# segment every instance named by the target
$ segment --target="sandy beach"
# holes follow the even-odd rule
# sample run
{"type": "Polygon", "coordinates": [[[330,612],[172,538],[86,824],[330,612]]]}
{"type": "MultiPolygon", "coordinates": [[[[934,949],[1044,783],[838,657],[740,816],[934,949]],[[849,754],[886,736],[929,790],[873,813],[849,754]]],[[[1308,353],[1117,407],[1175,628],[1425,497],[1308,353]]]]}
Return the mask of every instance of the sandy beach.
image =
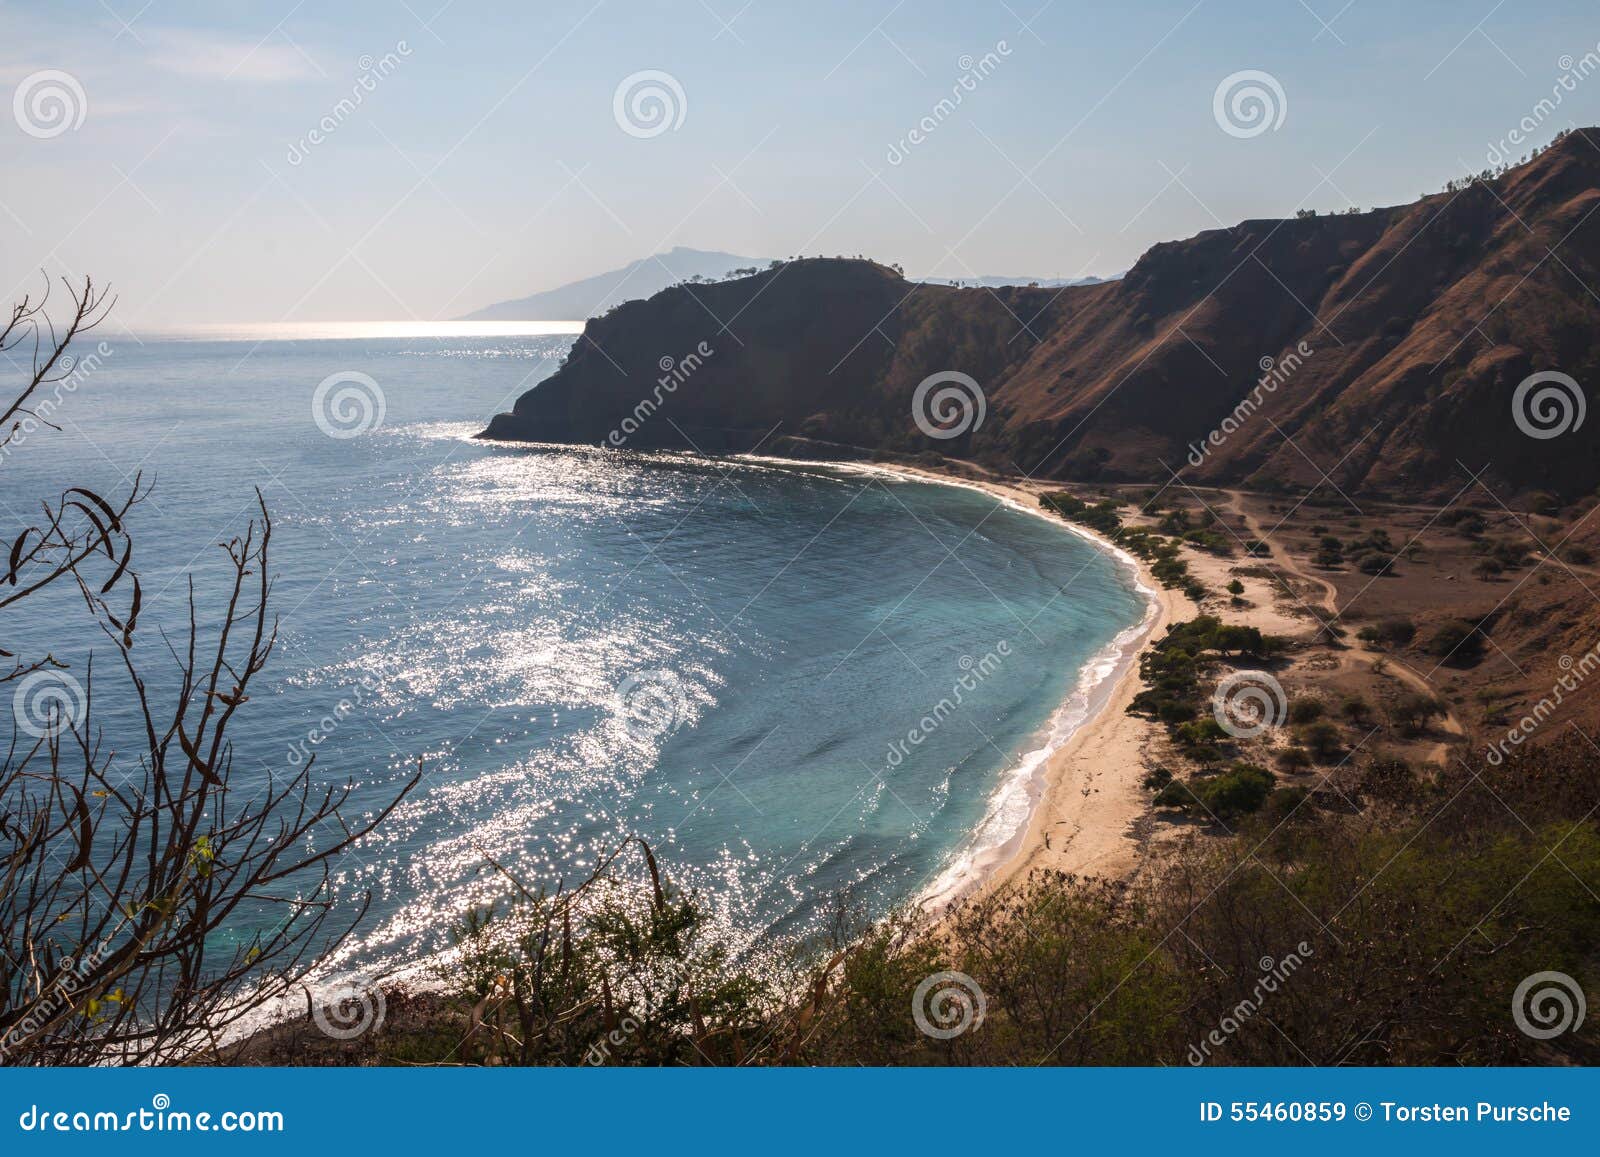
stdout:
{"type": "Polygon", "coordinates": [[[1112,877],[1123,877],[1135,869],[1139,849],[1132,825],[1149,810],[1148,794],[1142,787],[1145,749],[1162,733],[1156,725],[1125,710],[1140,689],[1138,655],[1173,622],[1192,617],[1198,609],[1183,593],[1160,586],[1145,563],[1103,537],[1049,513],[1039,506],[1039,494],[1056,487],[1040,482],[965,478],[898,464],[884,472],[924,480],[979,489],[1095,542],[1137,570],[1140,584],[1150,595],[1151,607],[1134,638],[1128,639],[1115,669],[1092,693],[1089,716],[1044,762],[1029,787],[1033,805],[1028,823],[1003,845],[971,858],[922,899],[924,910],[936,915],[955,901],[1021,879],[1035,868],[1112,877]]]}

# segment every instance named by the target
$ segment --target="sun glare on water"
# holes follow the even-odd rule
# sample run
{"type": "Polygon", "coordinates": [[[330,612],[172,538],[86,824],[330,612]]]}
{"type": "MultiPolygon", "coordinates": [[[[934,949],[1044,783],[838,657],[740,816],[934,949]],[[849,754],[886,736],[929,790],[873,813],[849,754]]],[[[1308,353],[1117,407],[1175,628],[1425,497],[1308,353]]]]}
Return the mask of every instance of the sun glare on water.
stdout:
{"type": "Polygon", "coordinates": [[[148,337],[179,341],[283,341],[310,340],[505,337],[544,336],[581,333],[583,321],[401,321],[386,321],[233,323],[213,323],[146,330],[148,337]]]}

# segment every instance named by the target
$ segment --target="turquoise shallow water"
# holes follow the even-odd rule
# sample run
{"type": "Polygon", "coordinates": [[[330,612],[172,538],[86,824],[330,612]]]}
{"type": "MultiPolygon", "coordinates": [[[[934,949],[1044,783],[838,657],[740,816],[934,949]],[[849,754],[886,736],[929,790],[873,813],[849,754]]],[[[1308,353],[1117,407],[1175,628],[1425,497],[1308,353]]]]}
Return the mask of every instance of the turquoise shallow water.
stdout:
{"type": "MultiPolygon", "coordinates": [[[[356,778],[362,802],[373,804],[422,756],[424,785],[378,835],[335,865],[341,893],[374,897],[350,961],[406,960],[439,948],[465,909],[502,891],[487,855],[534,881],[571,880],[625,833],[645,835],[679,881],[701,890],[729,922],[762,942],[806,932],[841,893],[872,915],[922,892],[965,850],[1021,761],[1073,722],[1057,714],[1088,662],[1142,616],[1144,603],[1124,567],[1081,539],[981,493],[848,470],[472,442],[484,419],[555,368],[569,337],[137,342],[110,335],[106,352],[56,413],[62,433],[35,432],[0,465],[5,517],[70,479],[114,492],[141,468],[156,487],[133,523],[150,625],[182,622],[183,573],[197,568],[204,594],[216,572],[209,544],[242,527],[259,484],[273,513],[281,645],[236,730],[238,788],[294,767],[314,748],[321,775],[356,778]],[[341,370],[368,375],[383,393],[383,422],[355,437],[330,437],[312,416],[317,383],[341,370]],[[341,698],[355,707],[330,727],[324,722],[341,698]]],[[[57,622],[6,623],[8,646],[60,639],[57,622]]],[[[107,694],[103,722],[111,733],[130,724],[107,694]]],[[[986,840],[1016,818],[992,816],[986,840]]]]}

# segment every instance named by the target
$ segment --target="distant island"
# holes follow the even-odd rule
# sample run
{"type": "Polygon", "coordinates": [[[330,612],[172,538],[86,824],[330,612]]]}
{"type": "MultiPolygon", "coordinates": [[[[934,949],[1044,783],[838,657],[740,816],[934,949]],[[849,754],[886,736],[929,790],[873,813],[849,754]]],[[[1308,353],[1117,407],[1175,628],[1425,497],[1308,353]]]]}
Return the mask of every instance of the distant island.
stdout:
{"type": "Polygon", "coordinates": [[[595,316],[623,301],[649,297],[673,285],[693,279],[722,279],[741,269],[750,271],[770,265],[770,259],[741,256],[724,252],[699,250],[678,246],[666,252],[637,260],[623,267],[513,300],[495,303],[461,318],[467,321],[552,320],[578,321],[595,316]]]}

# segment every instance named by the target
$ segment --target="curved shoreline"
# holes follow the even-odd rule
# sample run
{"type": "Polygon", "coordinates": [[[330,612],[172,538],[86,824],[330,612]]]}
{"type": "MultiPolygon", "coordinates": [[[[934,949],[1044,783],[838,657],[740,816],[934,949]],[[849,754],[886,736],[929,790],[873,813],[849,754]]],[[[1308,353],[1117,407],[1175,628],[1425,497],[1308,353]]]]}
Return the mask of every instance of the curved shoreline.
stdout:
{"type": "Polygon", "coordinates": [[[1041,748],[1021,753],[992,792],[983,817],[948,865],[913,899],[916,906],[935,919],[958,902],[1022,878],[1037,867],[1078,874],[1124,876],[1135,868],[1138,846],[1129,829],[1149,807],[1142,785],[1144,745],[1157,733],[1152,724],[1125,711],[1141,687],[1138,658],[1167,624],[1192,615],[1194,605],[1180,592],[1162,587],[1144,562],[1111,540],[1043,509],[1037,493],[1014,483],[960,478],[912,466],[859,463],[823,463],[830,468],[885,474],[902,480],[975,489],[1087,540],[1125,566],[1148,604],[1142,621],[1123,630],[1084,665],[1072,690],[1052,714],[1049,728],[1067,734],[1041,748]],[[982,835],[1019,794],[1026,800],[1026,812],[1001,839],[984,845],[982,835]]]}
{"type": "Polygon", "coordinates": [[[935,876],[909,899],[929,917],[937,917],[957,902],[1023,877],[1036,868],[1079,874],[1124,877],[1135,868],[1139,846],[1130,829],[1150,808],[1143,786],[1145,746],[1160,733],[1152,723],[1125,711],[1141,688],[1138,658],[1165,626],[1198,612],[1183,593],[1162,587],[1145,562],[1106,537],[1043,509],[1037,499],[1053,486],[1031,480],[975,479],[898,463],[819,460],[764,454],[740,454],[727,457],[755,466],[817,469],[838,474],[877,474],[901,481],[974,489],[1087,541],[1127,569],[1148,607],[1142,621],[1124,629],[1085,662],[1074,685],[1046,722],[1052,736],[1039,748],[1016,752],[987,798],[983,816],[935,876]],[[982,837],[1003,820],[1007,806],[1023,813],[987,842],[982,837]]]}
{"type": "MultiPolygon", "coordinates": [[[[1147,604],[1142,619],[1121,630],[1082,665],[1074,685],[1044,725],[1049,734],[1042,746],[1021,752],[999,769],[1000,779],[987,798],[983,815],[938,874],[910,900],[928,921],[939,921],[959,902],[991,892],[1039,867],[1077,874],[1126,875],[1134,867],[1138,847],[1128,828],[1148,809],[1140,748],[1156,730],[1145,720],[1126,714],[1125,708],[1141,687],[1137,659],[1164,625],[1183,615],[1188,599],[1162,587],[1142,560],[1103,536],[1049,512],[1038,504],[1038,494],[1018,484],[957,477],[909,466],[826,462],[741,454],[732,458],[758,464],[880,474],[900,481],[974,489],[1088,541],[1124,567],[1147,604]],[[1007,804],[1026,803],[1023,814],[1007,822],[1007,804]],[[984,841],[991,828],[1004,823],[998,839],[984,841]],[[1066,823],[1075,829],[1057,839],[1057,829],[1066,823]]],[[[304,1010],[335,998],[353,976],[365,986],[402,986],[418,991],[443,991],[446,983],[434,973],[443,956],[411,960],[375,975],[348,967],[327,969],[230,1028],[221,1039],[234,1046],[305,1015],[304,1010]]]]}

